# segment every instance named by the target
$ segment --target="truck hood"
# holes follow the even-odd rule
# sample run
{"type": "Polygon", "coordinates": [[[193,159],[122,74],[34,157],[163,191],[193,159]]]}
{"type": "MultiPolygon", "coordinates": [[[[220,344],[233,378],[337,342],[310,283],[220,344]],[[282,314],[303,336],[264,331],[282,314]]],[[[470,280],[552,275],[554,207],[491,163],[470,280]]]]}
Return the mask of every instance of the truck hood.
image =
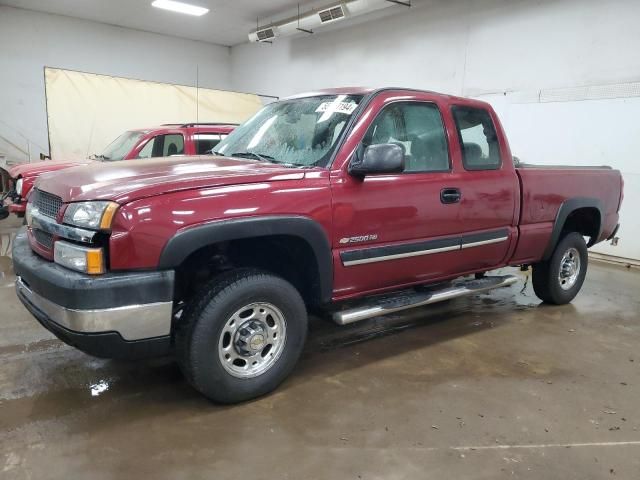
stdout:
{"type": "Polygon", "coordinates": [[[109,162],[96,162],[67,171],[62,171],[41,177],[36,184],[37,188],[61,197],[64,202],[95,200],[110,200],[123,203],[142,198],[175,191],[239,184],[300,179],[304,177],[303,171],[273,164],[237,158],[206,156],[184,156],[180,157],[158,158],[144,160],[109,162]]]}
{"type": "Polygon", "coordinates": [[[77,162],[51,161],[41,161],[36,163],[30,163],[15,165],[8,170],[9,174],[12,178],[16,178],[19,176],[25,177],[38,176],[44,173],[53,172],[59,170],[87,164],[92,161],[77,162]]]}

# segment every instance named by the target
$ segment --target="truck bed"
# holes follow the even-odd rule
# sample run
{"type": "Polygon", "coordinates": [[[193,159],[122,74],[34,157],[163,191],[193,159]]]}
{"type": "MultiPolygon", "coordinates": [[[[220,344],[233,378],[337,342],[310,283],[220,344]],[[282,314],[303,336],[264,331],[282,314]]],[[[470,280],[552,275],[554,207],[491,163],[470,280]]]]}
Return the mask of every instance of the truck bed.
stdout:
{"type": "Polygon", "coordinates": [[[521,187],[521,200],[519,218],[520,239],[512,263],[535,261],[543,257],[553,231],[555,223],[562,205],[571,202],[576,205],[589,205],[595,213],[601,216],[602,226],[596,238],[590,238],[589,245],[608,238],[614,231],[618,222],[618,210],[622,197],[622,178],[620,172],[609,167],[575,166],[563,166],[559,165],[549,166],[520,164],[515,168],[521,187]]]}

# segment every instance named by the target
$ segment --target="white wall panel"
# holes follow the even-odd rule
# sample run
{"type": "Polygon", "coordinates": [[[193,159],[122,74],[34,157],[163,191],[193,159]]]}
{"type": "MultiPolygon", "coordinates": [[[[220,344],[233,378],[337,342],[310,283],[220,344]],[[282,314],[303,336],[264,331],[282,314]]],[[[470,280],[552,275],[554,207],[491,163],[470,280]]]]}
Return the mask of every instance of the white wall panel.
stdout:
{"type": "Polygon", "coordinates": [[[640,80],[640,27],[640,1],[633,0],[447,0],[414,0],[414,8],[396,9],[395,15],[338,29],[338,23],[332,31],[319,30],[311,36],[277,38],[273,44],[246,44],[232,48],[231,76],[234,89],[242,91],[267,91],[283,96],[319,87],[354,85],[386,86],[395,85],[431,89],[455,94],[474,95],[495,92],[624,83],[640,80]]]}

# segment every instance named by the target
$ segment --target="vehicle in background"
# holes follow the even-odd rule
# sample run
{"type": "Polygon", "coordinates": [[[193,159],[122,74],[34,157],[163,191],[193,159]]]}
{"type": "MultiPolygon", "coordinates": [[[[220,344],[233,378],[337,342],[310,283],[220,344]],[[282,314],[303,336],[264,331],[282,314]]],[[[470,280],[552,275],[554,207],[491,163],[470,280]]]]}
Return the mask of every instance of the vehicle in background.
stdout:
{"type": "Polygon", "coordinates": [[[0,220],[7,218],[9,215],[8,209],[5,206],[5,201],[7,198],[11,200],[13,193],[13,184],[8,173],[4,168],[0,167],[0,220]]]}
{"type": "Polygon", "coordinates": [[[217,144],[229,134],[238,125],[226,123],[189,123],[185,124],[167,124],[154,128],[127,131],[114,140],[101,154],[93,155],[84,162],[74,162],[50,161],[17,165],[8,170],[14,188],[5,195],[12,201],[6,208],[10,212],[22,217],[25,212],[26,204],[25,200],[35,181],[40,175],[89,163],[93,161],[109,161],[126,160],[177,155],[201,155],[210,154],[217,144]]]}
{"type": "Polygon", "coordinates": [[[583,284],[588,264],[587,248],[616,235],[623,188],[621,173],[608,167],[541,167],[514,163],[505,134],[494,109],[485,102],[423,91],[396,89],[331,89],[269,104],[215,147],[220,156],[163,158],[125,164],[96,164],[42,177],[28,202],[28,228],[13,241],[13,258],[18,298],[37,319],[62,340],[90,354],[109,358],[175,354],[187,380],[207,397],[220,402],[240,402],[271,391],[291,373],[305,343],[308,311],[324,312],[340,325],[512,284],[518,279],[513,275],[485,276],[487,271],[508,266],[533,267],[532,284],[537,297],[550,304],[571,302],[583,284]]]}

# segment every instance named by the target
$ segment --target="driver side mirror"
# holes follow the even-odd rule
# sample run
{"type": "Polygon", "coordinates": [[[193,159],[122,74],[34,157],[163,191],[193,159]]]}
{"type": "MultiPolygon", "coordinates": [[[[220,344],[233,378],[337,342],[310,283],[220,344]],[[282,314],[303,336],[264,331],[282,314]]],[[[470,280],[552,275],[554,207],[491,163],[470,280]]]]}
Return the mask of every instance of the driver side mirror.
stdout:
{"type": "Polygon", "coordinates": [[[356,161],[352,161],[349,166],[349,174],[363,177],[370,174],[401,173],[405,167],[405,150],[403,146],[395,143],[389,143],[385,144],[377,144],[368,146],[358,160],[358,154],[356,161]]]}

